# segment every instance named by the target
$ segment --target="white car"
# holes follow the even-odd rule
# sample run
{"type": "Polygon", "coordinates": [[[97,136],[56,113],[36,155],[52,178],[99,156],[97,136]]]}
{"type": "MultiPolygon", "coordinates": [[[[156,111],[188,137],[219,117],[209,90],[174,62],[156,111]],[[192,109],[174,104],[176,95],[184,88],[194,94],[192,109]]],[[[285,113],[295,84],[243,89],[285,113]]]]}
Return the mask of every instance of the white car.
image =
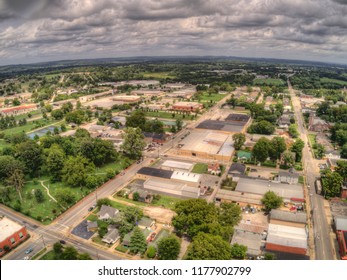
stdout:
{"type": "Polygon", "coordinates": [[[29,256],[26,256],[22,259],[25,260],[29,260],[29,256]]]}

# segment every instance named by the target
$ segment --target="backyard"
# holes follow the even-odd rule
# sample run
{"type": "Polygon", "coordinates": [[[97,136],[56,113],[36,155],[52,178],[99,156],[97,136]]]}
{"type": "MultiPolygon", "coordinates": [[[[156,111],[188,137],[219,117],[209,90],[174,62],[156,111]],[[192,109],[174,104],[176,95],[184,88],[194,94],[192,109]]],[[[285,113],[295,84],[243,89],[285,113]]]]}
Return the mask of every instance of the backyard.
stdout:
{"type": "Polygon", "coordinates": [[[192,170],[193,173],[204,174],[206,174],[208,170],[208,165],[204,163],[198,163],[196,164],[195,164],[192,170]]]}

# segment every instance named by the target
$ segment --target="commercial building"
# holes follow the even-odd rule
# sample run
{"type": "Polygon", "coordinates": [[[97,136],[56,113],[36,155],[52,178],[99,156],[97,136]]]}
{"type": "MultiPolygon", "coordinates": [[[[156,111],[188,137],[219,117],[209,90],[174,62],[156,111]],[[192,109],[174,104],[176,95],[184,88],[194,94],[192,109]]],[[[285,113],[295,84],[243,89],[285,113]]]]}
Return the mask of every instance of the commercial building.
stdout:
{"type": "Polygon", "coordinates": [[[111,100],[116,101],[122,102],[125,103],[135,103],[141,101],[141,97],[134,95],[116,95],[112,97],[111,100]]]}
{"type": "Polygon", "coordinates": [[[25,227],[3,216],[0,216],[0,256],[4,255],[8,249],[9,250],[15,247],[28,238],[28,234],[25,227]]]}
{"type": "Polygon", "coordinates": [[[299,174],[297,173],[291,172],[281,171],[278,174],[278,178],[276,179],[280,182],[292,184],[297,184],[299,180],[299,174]]]}
{"type": "Polygon", "coordinates": [[[203,105],[197,102],[178,102],[172,105],[172,109],[178,111],[195,112],[198,110],[199,110],[203,109],[203,105]]]}
{"type": "Polygon", "coordinates": [[[307,251],[307,233],[305,228],[293,227],[275,224],[269,224],[267,239],[266,242],[266,250],[274,251],[278,251],[296,254],[302,255],[306,255],[307,251]]]}
{"type": "Polygon", "coordinates": [[[304,228],[306,227],[307,217],[306,213],[302,212],[292,212],[273,209],[270,214],[270,223],[275,224],[289,226],[295,227],[304,228]]]}
{"type": "Polygon", "coordinates": [[[184,162],[171,160],[165,160],[161,166],[163,169],[167,169],[172,171],[176,170],[180,170],[188,172],[191,171],[194,165],[193,163],[184,162]]]}
{"type": "Polygon", "coordinates": [[[204,130],[193,130],[190,134],[185,137],[179,144],[176,153],[181,156],[198,157],[198,158],[214,160],[225,161],[231,160],[234,150],[232,136],[224,133],[214,131],[204,130]]]}
{"type": "Polygon", "coordinates": [[[232,191],[224,189],[218,189],[218,190],[215,197],[215,201],[218,202],[236,203],[242,207],[249,205],[260,208],[262,207],[262,201],[261,203],[262,195],[256,194],[245,194],[241,192],[236,191],[232,191]]]}
{"type": "Polygon", "coordinates": [[[255,257],[261,255],[265,247],[265,237],[267,236],[262,233],[257,233],[246,231],[235,229],[232,239],[231,244],[235,244],[235,243],[246,246],[247,248],[247,255],[253,257],[255,257]]]}
{"type": "Polygon", "coordinates": [[[204,129],[215,130],[228,133],[235,133],[244,132],[246,126],[250,121],[250,116],[243,114],[229,114],[225,120],[207,120],[200,123],[197,127],[197,129],[204,129]]]}
{"type": "Polygon", "coordinates": [[[171,181],[158,178],[150,178],[145,181],[144,186],[145,190],[151,190],[149,191],[161,194],[165,194],[181,198],[198,198],[200,195],[200,188],[189,186],[183,182],[171,181]]]}

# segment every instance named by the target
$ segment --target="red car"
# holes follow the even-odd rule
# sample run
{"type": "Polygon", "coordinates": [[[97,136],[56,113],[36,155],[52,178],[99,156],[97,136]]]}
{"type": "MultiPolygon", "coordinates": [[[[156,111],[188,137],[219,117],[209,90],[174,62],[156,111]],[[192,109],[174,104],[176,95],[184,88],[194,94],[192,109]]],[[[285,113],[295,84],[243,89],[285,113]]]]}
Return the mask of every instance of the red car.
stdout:
{"type": "Polygon", "coordinates": [[[152,233],[150,233],[152,234],[148,237],[147,242],[151,242],[155,239],[156,235],[156,233],[154,232],[152,233]]]}

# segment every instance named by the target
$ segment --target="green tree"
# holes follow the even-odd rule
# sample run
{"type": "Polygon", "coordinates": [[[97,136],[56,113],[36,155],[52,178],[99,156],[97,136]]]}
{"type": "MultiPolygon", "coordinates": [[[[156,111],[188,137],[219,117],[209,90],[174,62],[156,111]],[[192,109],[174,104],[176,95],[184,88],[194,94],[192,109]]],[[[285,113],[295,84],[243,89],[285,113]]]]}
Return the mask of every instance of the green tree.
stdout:
{"type": "Polygon", "coordinates": [[[76,201],[76,199],[75,195],[71,189],[67,188],[61,188],[56,190],[55,197],[58,203],[63,206],[66,207],[70,205],[76,201]]]}
{"type": "Polygon", "coordinates": [[[291,166],[290,167],[294,165],[295,161],[295,155],[290,151],[285,151],[282,155],[283,164],[287,166],[291,166]]]}
{"type": "Polygon", "coordinates": [[[98,229],[98,233],[101,238],[103,238],[108,232],[108,225],[106,224],[101,224],[98,229]]]}
{"type": "Polygon", "coordinates": [[[332,172],[329,170],[328,170],[323,178],[323,189],[324,197],[327,198],[339,197],[340,195],[342,185],[343,181],[343,177],[337,172],[332,172]]]}
{"type": "Polygon", "coordinates": [[[59,242],[57,242],[53,244],[53,250],[55,254],[56,255],[60,256],[59,255],[63,252],[63,247],[61,243],[59,242]]]}
{"type": "Polygon", "coordinates": [[[178,257],[180,252],[180,247],[181,247],[179,239],[173,235],[172,235],[165,238],[162,238],[158,243],[158,255],[159,259],[164,260],[177,260],[178,257]]]}
{"type": "Polygon", "coordinates": [[[194,237],[192,243],[189,245],[187,253],[187,260],[231,260],[231,255],[230,244],[226,241],[222,239],[222,237],[204,233],[200,232],[197,236],[194,237]]]}
{"type": "Polygon", "coordinates": [[[231,258],[233,259],[244,260],[246,257],[247,250],[247,246],[242,245],[237,243],[235,243],[231,245],[231,258]]]}
{"type": "Polygon", "coordinates": [[[265,209],[268,213],[271,209],[275,209],[280,207],[283,203],[283,199],[272,191],[267,191],[264,195],[261,201],[265,207],[265,209]]]}
{"type": "Polygon", "coordinates": [[[92,163],[87,159],[81,156],[74,157],[70,156],[65,162],[62,171],[62,179],[64,183],[73,187],[84,186],[88,175],[91,173],[93,173],[95,168],[93,163],[92,163]]]}
{"type": "Polygon", "coordinates": [[[35,189],[34,194],[35,198],[38,203],[42,203],[45,199],[45,198],[41,189],[35,189]]]}
{"type": "Polygon", "coordinates": [[[296,162],[300,162],[302,158],[302,151],[305,145],[304,141],[300,139],[297,139],[292,146],[291,149],[292,152],[295,152],[296,157],[295,160],[296,162]]]}
{"type": "Polygon", "coordinates": [[[317,144],[317,148],[316,155],[317,158],[320,159],[324,156],[325,152],[325,148],[322,144],[318,143],[320,144],[317,144]]]}
{"type": "Polygon", "coordinates": [[[341,151],[341,158],[347,159],[347,144],[344,144],[341,151]]]}
{"type": "Polygon", "coordinates": [[[339,173],[342,178],[346,181],[347,179],[347,161],[339,160],[337,162],[337,167],[335,169],[336,172],[339,173]]]}
{"type": "Polygon", "coordinates": [[[209,203],[205,200],[199,199],[190,199],[176,203],[175,208],[175,212],[178,214],[172,219],[172,223],[176,230],[179,235],[186,233],[191,237],[196,236],[199,232],[204,230],[208,231],[207,225],[215,223],[218,219],[218,211],[216,207],[213,203],[209,203]]]}
{"type": "Polygon", "coordinates": [[[270,158],[277,160],[281,158],[281,154],[286,150],[286,145],[285,141],[283,137],[275,137],[270,141],[269,154],[270,158]]]}
{"type": "Polygon", "coordinates": [[[254,122],[248,129],[248,132],[251,133],[260,134],[269,135],[273,134],[275,130],[275,126],[269,122],[265,120],[262,120],[258,122],[254,122]]]}
{"type": "Polygon", "coordinates": [[[298,133],[297,126],[295,124],[291,124],[288,129],[288,133],[289,133],[291,137],[296,138],[299,136],[299,131],[298,133]]]}
{"type": "Polygon", "coordinates": [[[125,218],[127,222],[134,224],[140,220],[143,216],[143,212],[140,208],[136,207],[129,206],[123,211],[124,215],[125,218]]]}
{"type": "Polygon", "coordinates": [[[70,246],[66,247],[61,255],[61,259],[64,260],[77,260],[78,258],[78,253],[76,249],[73,247],[70,246]]]}
{"type": "Polygon", "coordinates": [[[126,117],[126,127],[129,128],[129,127],[136,128],[140,128],[143,132],[146,124],[146,119],[144,111],[136,110],[130,116],[126,117]]]}
{"type": "Polygon", "coordinates": [[[130,127],[126,129],[125,128],[125,133],[123,134],[123,138],[124,140],[122,145],[122,149],[126,155],[127,154],[130,158],[134,159],[138,159],[141,158],[143,149],[146,145],[143,134],[142,133],[140,128],[134,128],[130,127]]]}
{"type": "Polygon", "coordinates": [[[112,206],[112,201],[108,198],[100,198],[102,199],[98,199],[97,201],[97,205],[100,209],[102,205],[111,206],[112,206]]]}
{"type": "Polygon", "coordinates": [[[14,157],[7,155],[2,155],[4,156],[0,156],[0,180],[2,180],[6,179],[9,175],[13,173],[14,170],[18,169],[23,171],[24,169],[24,164],[18,160],[17,161],[14,157]]]}
{"type": "Polygon", "coordinates": [[[43,162],[43,158],[42,156],[43,152],[42,148],[34,141],[31,140],[21,143],[16,146],[16,155],[17,159],[24,163],[25,167],[25,171],[31,175],[32,176],[36,175],[39,172],[43,162]]]}
{"type": "Polygon", "coordinates": [[[65,118],[66,122],[71,123],[76,123],[78,125],[85,121],[86,115],[85,117],[85,112],[82,110],[76,110],[71,112],[70,112],[65,115],[65,118]]]}
{"type": "Polygon", "coordinates": [[[176,130],[178,131],[182,130],[183,124],[183,122],[181,118],[177,118],[175,122],[176,124],[176,130]]]}
{"type": "Polygon", "coordinates": [[[156,251],[157,253],[156,247],[152,246],[149,246],[147,250],[146,254],[148,258],[153,259],[156,255],[156,251]]]}
{"type": "Polygon", "coordinates": [[[63,169],[66,158],[64,151],[63,151],[59,145],[55,144],[54,144],[49,148],[48,153],[46,159],[46,164],[45,166],[50,175],[53,182],[60,181],[62,176],[62,169],[63,169]]]}
{"type": "Polygon", "coordinates": [[[264,256],[264,260],[275,260],[276,258],[276,256],[274,254],[270,253],[265,253],[264,256]]]}
{"type": "Polygon", "coordinates": [[[143,254],[146,250],[147,248],[147,244],[146,239],[140,228],[136,227],[135,228],[132,235],[131,235],[129,247],[130,247],[130,251],[133,253],[139,253],[143,254]]]}
{"type": "Polygon", "coordinates": [[[263,137],[256,142],[256,143],[253,148],[252,154],[256,161],[263,162],[269,157],[269,152],[270,142],[267,138],[263,137]]]}
{"type": "Polygon", "coordinates": [[[240,207],[237,204],[233,203],[221,203],[219,210],[219,221],[222,225],[226,225],[234,226],[238,224],[240,222],[241,218],[242,211],[240,207]]]}
{"type": "Polygon", "coordinates": [[[55,120],[59,120],[63,119],[64,115],[64,112],[60,109],[55,109],[57,110],[53,110],[51,113],[51,115],[55,120]]]}
{"type": "Polygon", "coordinates": [[[22,198],[21,191],[25,183],[24,179],[24,175],[21,169],[14,169],[7,179],[7,184],[8,184],[14,187],[18,194],[21,202],[23,200],[22,198]]]}
{"type": "Polygon", "coordinates": [[[245,134],[241,133],[237,133],[233,135],[232,138],[234,142],[235,151],[236,150],[240,150],[244,143],[245,143],[246,139],[246,138],[245,134]]]}

